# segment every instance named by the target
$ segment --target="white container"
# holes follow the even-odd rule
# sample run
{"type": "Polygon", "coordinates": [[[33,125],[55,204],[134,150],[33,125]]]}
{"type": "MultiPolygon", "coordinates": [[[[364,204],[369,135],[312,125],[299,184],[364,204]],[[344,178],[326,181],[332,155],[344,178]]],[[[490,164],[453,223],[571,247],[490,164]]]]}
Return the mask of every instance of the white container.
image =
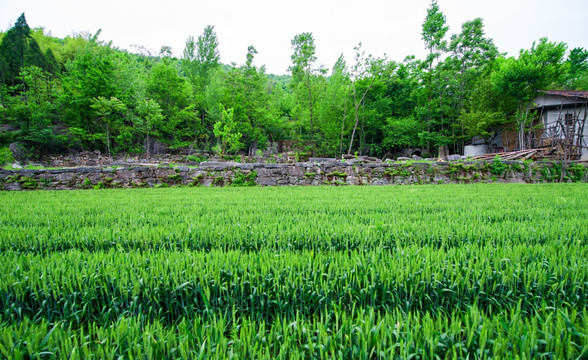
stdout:
{"type": "Polygon", "coordinates": [[[488,153],[488,145],[484,144],[480,145],[469,145],[465,146],[464,151],[464,156],[469,157],[473,157],[481,155],[488,153]]]}

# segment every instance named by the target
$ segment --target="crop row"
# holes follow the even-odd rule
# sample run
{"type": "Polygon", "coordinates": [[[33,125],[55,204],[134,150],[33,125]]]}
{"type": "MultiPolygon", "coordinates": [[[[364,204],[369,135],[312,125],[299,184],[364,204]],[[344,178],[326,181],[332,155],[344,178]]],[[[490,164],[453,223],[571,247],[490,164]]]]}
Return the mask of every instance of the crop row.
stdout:
{"type": "Polygon", "coordinates": [[[65,320],[78,325],[88,322],[106,324],[121,317],[131,316],[173,324],[185,317],[191,317],[212,311],[227,314],[235,313],[261,319],[271,319],[299,314],[310,317],[330,312],[334,306],[344,311],[369,308],[384,312],[394,309],[425,312],[434,315],[452,310],[464,311],[471,305],[489,313],[504,311],[517,306],[530,315],[538,308],[549,307],[582,311],[588,304],[588,250],[584,247],[559,243],[552,246],[517,246],[502,248],[472,246],[444,251],[428,248],[409,247],[399,251],[376,251],[368,253],[275,253],[267,251],[245,254],[238,252],[144,252],[123,253],[112,250],[106,253],[93,253],[74,251],[49,256],[6,254],[0,267],[0,305],[5,319],[20,320],[25,317],[53,322],[65,320]]]}
{"type": "Polygon", "coordinates": [[[588,200],[586,184],[519,186],[500,187],[496,185],[479,184],[468,186],[430,186],[369,188],[191,189],[145,189],[86,192],[31,192],[15,194],[0,193],[3,209],[0,213],[0,251],[47,253],[72,249],[102,251],[114,248],[125,250],[208,250],[215,249],[248,251],[273,250],[368,251],[377,248],[392,248],[405,245],[452,247],[478,243],[511,244],[541,244],[556,239],[585,242],[588,237],[588,200]]]}
{"type": "Polygon", "coordinates": [[[108,326],[91,323],[85,328],[75,329],[63,322],[52,325],[46,322],[35,323],[27,320],[0,328],[0,356],[10,359],[43,358],[100,359],[136,358],[229,359],[233,358],[282,359],[334,358],[339,359],[407,359],[502,358],[578,359],[588,357],[588,315],[574,311],[539,311],[535,317],[524,317],[518,308],[499,314],[486,315],[473,307],[464,312],[443,314],[435,318],[417,313],[404,313],[398,310],[382,314],[371,311],[358,311],[351,316],[335,311],[333,316],[308,319],[297,316],[293,319],[280,318],[270,321],[242,318],[236,323],[223,316],[197,316],[173,326],[168,326],[156,321],[144,325],[135,318],[122,318],[108,326]]]}

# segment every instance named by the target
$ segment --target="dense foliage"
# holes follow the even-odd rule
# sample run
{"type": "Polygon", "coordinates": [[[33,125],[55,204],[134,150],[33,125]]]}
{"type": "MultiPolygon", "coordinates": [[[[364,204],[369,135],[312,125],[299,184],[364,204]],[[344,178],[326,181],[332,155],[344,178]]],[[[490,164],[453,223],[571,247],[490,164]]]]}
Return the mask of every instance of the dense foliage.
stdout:
{"type": "Polygon", "coordinates": [[[164,46],[158,54],[138,47],[138,54],[120,50],[99,40],[98,35],[80,35],[59,39],[47,35],[43,28],[30,29],[23,14],[11,29],[1,35],[0,54],[0,124],[4,124],[0,136],[0,148],[14,142],[20,143],[30,156],[74,150],[95,150],[118,154],[151,153],[154,148],[212,150],[218,153],[243,153],[252,155],[279,140],[292,140],[299,151],[311,152],[316,155],[339,156],[344,153],[380,156],[408,147],[420,147],[433,154],[440,145],[447,145],[455,152],[461,153],[464,143],[474,136],[488,137],[496,127],[512,123],[523,133],[533,115],[529,111],[532,100],[540,89],[563,89],[588,90],[588,51],[581,48],[568,50],[566,44],[540,39],[514,58],[501,53],[485,33],[482,19],[478,18],[464,23],[459,33],[449,35],[444,14],[433,0],[423,22],[422,37],[427,54],[425,60],[409,56],[401,62],[366,55],[361,43],[355,47],[356,54],[349,64],[342,56],[329,70],[317,64],[315,40],[312,33],[302,33],[292,38],[291,75],[277,76],[266,73],[264,66],[255,65],[256,47],[249,47],[242,66],[221,64],[217,38],[213,26],[207,26],[199,37],[188,37],[181,59],[172,58],[169,47],[164,46]]]}
{"type": "Polygon", "coordinates": [[[503,185],[481,184],[468,186],[369,187],[339,188],[199,188],[0,193],[4,210],[0,215],[0,355],[9,358],[136,358],[354,358],[543,358],[572,359],[588,357],[588,245],[586,184],[546,185],[503,185]]]}

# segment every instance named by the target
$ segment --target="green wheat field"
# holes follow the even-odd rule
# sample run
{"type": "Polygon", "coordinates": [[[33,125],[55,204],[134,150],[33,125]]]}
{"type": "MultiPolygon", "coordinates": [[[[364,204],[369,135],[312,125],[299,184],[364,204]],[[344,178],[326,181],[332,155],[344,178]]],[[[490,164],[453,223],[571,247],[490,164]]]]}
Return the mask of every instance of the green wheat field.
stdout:
{"type": "Polygon", "coordinates": [[[177,358],[360,359],[530,358],[563,359],[588,359],[588,184],[478,184],[472,185],[347,187],[191,188],[0,192],[0,359],[173,359],[177,358]]]}

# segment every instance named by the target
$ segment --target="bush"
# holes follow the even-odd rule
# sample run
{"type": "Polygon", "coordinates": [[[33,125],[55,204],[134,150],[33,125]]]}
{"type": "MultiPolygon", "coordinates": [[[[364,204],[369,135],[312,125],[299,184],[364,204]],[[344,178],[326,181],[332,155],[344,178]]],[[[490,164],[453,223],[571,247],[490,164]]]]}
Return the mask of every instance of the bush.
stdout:
{"type": "Polygon", "coordinates": [[[492,175],[501,176],[505,173],[508,167],[508,165],[504,164],[501,160],[499,156],[500,155],[496,155],[494,159],[492,164],[490,164],[490,172],[492,175]]]}
{"type": "Polygon", "coordinates": [[[588,170],[587,167],[582,164],[581,164],[576,163],[569,166],[565,169],[566,173],[566,174],[570,179],[573,182],[582,182],[584,178],[585,174],[588,170]]]}
{"type": "Polygon", "coordinates": [[[14,162],[14,158],[11,150],[7,147],[2,147],[4,148],[0,148],[0,165],[11,164],[14,162]]]}
{"type": "Polygon", "coordinates": [[[255,181],[257,177],[257,172],[253,171],[252,171],[247,174],[246,174],[239,172],[235,173],[234,177],[231,183],[231,186],[255,186],[257,185],[255,181]]]}

